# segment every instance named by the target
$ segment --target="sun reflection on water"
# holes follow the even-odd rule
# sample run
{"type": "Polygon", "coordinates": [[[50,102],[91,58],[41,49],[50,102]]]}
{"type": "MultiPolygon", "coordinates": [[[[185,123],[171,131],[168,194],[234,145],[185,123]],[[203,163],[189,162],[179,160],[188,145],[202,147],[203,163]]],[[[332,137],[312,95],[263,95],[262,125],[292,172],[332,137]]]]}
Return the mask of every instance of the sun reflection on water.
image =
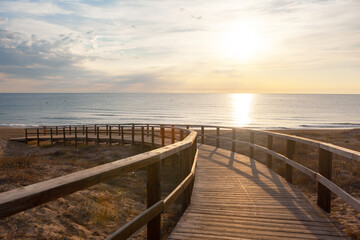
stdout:
{"type": "Polygon", "coordinates": [[[254,94],[232,94],[232,111],[234,125],[238,126],[239,127],[245,127],[250,125],[251,119],[250,112],[252,103],[253,95],[254,94]]]}

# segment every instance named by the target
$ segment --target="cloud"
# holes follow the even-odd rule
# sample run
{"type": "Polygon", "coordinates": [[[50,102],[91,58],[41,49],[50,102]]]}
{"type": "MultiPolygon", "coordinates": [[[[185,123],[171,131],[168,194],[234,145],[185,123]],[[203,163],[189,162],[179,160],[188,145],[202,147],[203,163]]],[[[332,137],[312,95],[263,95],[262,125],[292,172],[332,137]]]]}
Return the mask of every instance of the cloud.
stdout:
{"type": "Polygon", "coordinates": [[[10,12],[17,13],[23,15],[40,15],[40,16],[56,14],[69,14],[73,11],[67,10],[66,10],[48,1],[36,1],[38,2],[30,1],[1,1],[0,4],[0,8],[4,12],[10,12]]]}
{"type": "MultiPolygon", "coordinates": [[[[13,91],[15,87],[14,82],[24,82],[28,78],[28,84],[22,85],[27,87],[29,91],[46,91],[50,92],[55,91],[60,91],[81,92],[86,91],[123,92],[128,91],[132,92],[141,91],[156,91],[158,86],[165,86],[164,82],[156,73],[126,74],[107,75],[106,73],[98,70],[92,70],[81,65],[83,61],[93,61],[97,59],[107,60],[99,57],[75,54],[71,52],[72,48],[82,41],[81,37],[70,34],[61,34],[55,39],[51,41],[40,39],[35,35],[26,40],[21,39],[24,37],[22,34],[0,29],[0,88],[4,91],[8,90],[13,91]]],[[[95,32],[89,31],[84,35],[89,35],[95,32]]]]}
{"type": "MultiPolygon", "coordinates": [[[[356,10],[360,8],[360,2],[356,0],[340,1],[300,0],[293,1],[279,0],[250,1],[204,1],[200,0],[168,1],[82,1],[18,1],[0,1],[0,72],[1,90],[12,80],[30,81],[26,86],[51,91],[64,91],[77,89],[77,91],[163,91],[201,89],[210,78],[207,90],[230,89],[238,81],[253,90],[256,86],[251,84],[261,78],[274,80],[278,76],[301,79],[310,76],[305,71],[318,71],[328,68],[352,72],[351,79],[358,78],[359,58],[360,16],[356,10]],[[244,23],[257,30],[268,44],[268,48],[248,62],[242,62],[235,58],[227,58],[220,48],[222,36],[226,36],[231,31],[235,32],[238,23],[244,23]]],[[[239,36],[246,34],[239,32],[239,36]]]]}
{"type": "Polygon", "coordinates": [[[0,24],[5,24],[8,20],[8,18],[4,17],[0,17],[0,24]]]}

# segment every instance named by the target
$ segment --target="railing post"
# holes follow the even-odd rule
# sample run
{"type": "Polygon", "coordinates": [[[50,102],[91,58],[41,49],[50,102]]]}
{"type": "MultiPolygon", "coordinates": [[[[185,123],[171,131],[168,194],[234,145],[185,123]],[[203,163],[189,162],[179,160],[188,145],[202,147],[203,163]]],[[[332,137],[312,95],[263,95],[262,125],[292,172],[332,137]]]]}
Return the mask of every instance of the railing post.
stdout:
{"type": "Polygon", "coordinates": [[[146,124],[147,130],[147,136],[149,133],[149,124],[146,124]]]}
{"type": "Polygon", "coordinates": [[[201,136],[202,134],[201,139],[201,143],[204,144],[204,126],[201,126],[201,136]]]}
{"type": "Polygon", "coordinates": [[[141,140],[142,148],[144,148],[144,126],[142,126],[141,129],[141,140]]]}
{"type": "MultiPolygon", "coordinates": [[[[191,159],[190,163],[191,162],[189,166],[189,173],[191,172],[192,166],[195,160],[195,158],[197,150],[197,139],[196,137],[192,146],[192,152],[191,159]]],[[[191,198],[194,184],[195,180],[195,178],[194,178],[191,183],[190,193],[189,198],[189,203],[191,202],[191,198]]]]}
{"type": "Polygon", "coordinates": [[[25,128],[25,139],[27,145],[28,142],[28,129],[25,128]]]}
{"type": "Polygon", "coordinates": [[[180,128],[180,140],[181,142],[184,138],[183,132],[180,128]]]}
{"type": "Polygon", "coordinates": [[[64,147],[66,144],[66,135],[65,137],[66,133],[66,129],[67,128],[63,127],[63,143],[64,147]]]}
{"type": "MultiPolygon", "coordinates": [[[[189,169],[191,169],[190,163],[191,153],[190,148],[189,148],[182,150],[180,153],[180,171],[181,181],[188,175],[189,169]]],[[[190,202],[189,203],[190,199],[189,185],[184,191],[182,195],[182,212],[184,212],[188,206],[190,202]]]]}
{"type": "Polygon", "coordinates": [[[236,130],[234,127],[232,130],[232,141],[233,139],[232,144],[232,150],[230,151],[235,152],[235,142],[234,142],[236,139],[236,130]]]}
{"type": "Polygon", "coordinates": [[[118,136],[122,135],[121,134],[121,125],[119,123],[118,128],[118,136]]]}
{"type": "Polygon", "coordinates": [[[108,135],[109,127],[110,126],[106,125],[106,135],[108,135]]]}
{"type": "Polygon", "coordinates": [[[100,142],[99,139],[100,141],[99,136],[99,128],[98,126],[96,130],[97,138],[97,144],[98,146],[100,142]]]}
{"type": "Polygon", "coordinates": [[[75,125],[75,147],[77,148],[78,147],[77,142],[77,128],[75,125]]]}
{"type": "Polygon", "coordinates": [[[171,139],[172,143],[175,143],[175,129],[173,124],[171,130],[171,136],[172,134],[171,139]]]}
{"type": "Polygon", "coordinates": [[[124,128],[125,127],[121,126],[121,144],[124,145],[124,128]]]}
{"type": "Polygon", "coordinates": [[[189,129],[189,125],[186,125],[186,129],[189,129]]]}
{"type": "MultiPolygon", "coordinates": [[[[249,156],[252,160],[254,157],[254,148],[253,146],[249,146],[249,156]]],[[[250,143],[253,144],[254,144],[255,140],[254,132],[250,131],[250,143]]]]}
{"type": "Polygon", "coordinates": [[[151,129],[151,135],[152,133],[151,138],[151,148],[154,149],[155,148],[154,139],[154,126],[152,126],[151,129]]]}
{"type": "Polygon", "coordinates": [[[132,128],[132,145],[136,144],[135,143],[135,127],[133,123],[132,128]]]}
{"type": "Polygon", "coordinates": [[[97,125],[95,123],[94,128],[94,135],[97,135],[97,125]]]}
{"type": "Polygon", "coordinates": [[[39,130],[37,127],[37,146],[41,145],[40,144],[39,134],[39,130]]]}
{"type": "MultiPolygon", "coordinates": [[[[185,151],[186,155],[185,162],[185,174],[183,179],[189,174],[191,170],[191,166],[193,153],[193,147],[195,143],[192,146],[185,151]]],[[[189,184],[185,192],[186,192],[186,206],[187,208],[190,204],[191,200],[191,185],[189,184]]]]}
{"type": "Polygon", "coordinates": [[[216,127],[216,134],[217,138],[216,139],[216,147],[219,148],[220,144],[220,138],[219,140],[220,132],[220,128],[218,127],[216,127]]]}
{"type": "MultiPolygon", "coordinates": [[[[273,148],[273,137],[272,135],[268,135],[267,138],[267,148],[270,150],[274,149],[273,148]]],[[[268,152],[267,155],[267,167],[271,169],[272,169],[272,154],[271,156],[268,152]]]]}
{"type": "Polygon", "coordinates": [[[88,145],[88,127],[86,127],[85,137],[86,139],[86,145],[88,145]]]}
{"type": "MultiPolygon", "coordinates": [[[[330,180],[331,180],[332,176],[332,153],[328,151],[321,148],[319,148],[319,173],[323,176],[330,180]]],[[[323,185],[322,184],[318,182],[318,189],[317,204],[324,210],[329,213],[331,212],[331,191],[323,185]]]]}
{"type": "Polygon", "coordinates": [[[71,135],[72,134],[71,129],[71,125],[69,125],[69,135],[71,135]]]}
{"type": "Polygon", "coordinates": [[[56,135],[58,135],[58,126],[56,126],[56,135]]]}
{"type": "Polygon", "coordinates": [[[163,126],[161,124],[160,133],[162,139],[161,142],[162,142],[162,146],[165,146],[165,131],[163,126]]]}
{"type": "Polygon", "coordinates": [[[53,130],[54,129],[50,128],[50,135],[51,145],[53,145],[53,130]]]}
{"type": "MultiPolygon", "coordinates": [[[[147,167],[147,208],[149,208],[156,203],[161,200],[161,188],[160,184],[161,180],[160,162],[157,162],[152,164],[147,167]]],[[[147,227],[147,239],[150,240],[159,240],[161,237],[161,213],[154,218],[150,221],[148,222],[147,227]]]]}
{"type": "MultiPolygon", "coordinates": [[[[286,155],[289,159],[293,160],[294,155],[295,151],[295,141],[287,139],[287,151],[286,155]]],[[[285,179],[290,183],[292,183],[292,166],[288,164],[286,164],[285,167],[285,179]]]]}
{"type": "Polygon", "coordinates": [[[109,144],[111,147],[112,143],[112,132],[111,127],[110,125],[108,129],[109,133],[109,144]]]}

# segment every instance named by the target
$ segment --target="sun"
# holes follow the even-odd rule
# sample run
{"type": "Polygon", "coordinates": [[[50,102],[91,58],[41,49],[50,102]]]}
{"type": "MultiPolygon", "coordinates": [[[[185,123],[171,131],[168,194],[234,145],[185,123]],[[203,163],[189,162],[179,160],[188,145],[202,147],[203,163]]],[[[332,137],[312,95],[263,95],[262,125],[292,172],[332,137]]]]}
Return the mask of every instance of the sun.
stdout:
{"type": "Polygon", "coordinates": [[[220,39],[220,50],[222,55],[227,58],[236,59],[243,61],[248,61],[254,58],[258,55],[264,50],[265,46],[265,38],[261,34],[258,29],[254,24],[247,22],[236,22],[229,25],[227,29],[221,34],[220,39]]]}

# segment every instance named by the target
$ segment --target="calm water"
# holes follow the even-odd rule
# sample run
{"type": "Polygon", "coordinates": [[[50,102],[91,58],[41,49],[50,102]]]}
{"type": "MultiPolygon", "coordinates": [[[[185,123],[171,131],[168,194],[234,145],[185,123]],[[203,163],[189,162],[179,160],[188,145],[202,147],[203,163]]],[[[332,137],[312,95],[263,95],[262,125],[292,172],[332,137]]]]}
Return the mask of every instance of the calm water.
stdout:
{"type": "Polygon", "coordinates": [[[360,95],[303,95],[281,94],[126,94],[0,94],[0,125],[13,126],[25,126],[48,125],[119,123],[164,123],[175,124],[179,123],[217,125],[263,128],[337,128],[346,127],[351,128],[360,127],[360,95]]]}

